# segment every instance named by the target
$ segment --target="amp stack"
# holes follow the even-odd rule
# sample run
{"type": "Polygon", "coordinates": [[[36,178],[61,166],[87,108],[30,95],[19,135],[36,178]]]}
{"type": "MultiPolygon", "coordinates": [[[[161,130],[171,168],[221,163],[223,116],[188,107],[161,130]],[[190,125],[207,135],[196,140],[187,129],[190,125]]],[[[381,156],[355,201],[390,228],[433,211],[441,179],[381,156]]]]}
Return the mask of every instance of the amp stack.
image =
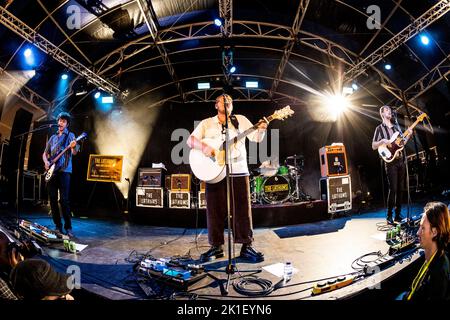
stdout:
{"type": "Polygon", "coordinates": [[[338,212],[351,210],[352,204],[351,178],[349,173],[345,147],[342,143],[332,143],[331,145],[323,147],[319,149],[319,154],[321,170],[321,177],[319,185],[322,200],[326,200],[327,202],[328,213],[333,214],[338,212]]]}
{"type": "Polygon", "coordinates": [[[139,168],[138,173],[138,181],[136,189],[136,206],[145,207],[151,207],[162,208],[164,204],[163,200],[164,190],[162,185],[162,181],[164,181],[164,174],[163,169],[159,168],[139,168]]]}

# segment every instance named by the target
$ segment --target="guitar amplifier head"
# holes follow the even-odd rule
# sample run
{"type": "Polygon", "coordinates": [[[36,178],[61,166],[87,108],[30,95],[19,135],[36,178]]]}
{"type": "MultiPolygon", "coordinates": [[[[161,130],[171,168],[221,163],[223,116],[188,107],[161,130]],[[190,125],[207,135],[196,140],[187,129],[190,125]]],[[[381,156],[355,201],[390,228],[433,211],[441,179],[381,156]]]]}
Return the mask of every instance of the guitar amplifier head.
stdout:
{"type": "Polygon", "coordinates": [[[162,169],[158,168],[139,168],[138,173],[138,186],[143,187],[160,187],[162,186],[163,174],[162,169]]]}
{"type": "Polygon", "coordinates": [[[172,174],[171,177],[171,191],[191,191],[191,175],[189,174],[172,174]]]}
{"type": "Polygon", "coordinates": [[[334,143],[330,146],[326,146],[322,147],[319,151],[321,171],[321,177],[327,177],[344,175],[348,175],[348,168],[345,147],[342,143],[334,143]]]}

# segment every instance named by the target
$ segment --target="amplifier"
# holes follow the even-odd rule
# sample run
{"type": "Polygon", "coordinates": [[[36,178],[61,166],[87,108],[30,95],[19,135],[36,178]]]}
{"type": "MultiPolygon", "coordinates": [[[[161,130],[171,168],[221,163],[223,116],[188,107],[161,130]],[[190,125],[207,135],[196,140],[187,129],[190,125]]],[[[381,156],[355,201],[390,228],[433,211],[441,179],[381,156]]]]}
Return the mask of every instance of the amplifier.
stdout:
{"type": "Polygon", "coordinates": [[[330,146],[326,146],[322,147],[319,151],[321,171],[321,176],[324,177],[344,175],[347,175],[348,173],[347,161],[345,147],[342,143],[334,143],[330,146]]]}
{"type": "Polygon", "coordinates": [[[190,192],[191,190],[191,175],[189,174],[172,174],[171,177],[171,186],[170,190],[173,191],[183,191],[190,192]]]}
{"type": "Polygon", "coordinates": [[[169,207],[172,208],[188,209],[191,207],[190,202],[191,201],[190,196],[190,192],[186,191],[175,191],[171,190],[173,191],[169,191],[169,207]]]}
{"type": "Polygon", "coordinates": [[[352,200],[351,181],[350,174],[346,176],[341,176],[322,178],[320,180],[320,187],[319,185],[322,200],[327,200],[328,213],[335,213],[335,212],[351,210],[352,206],[352,200]]]}
{"type": "Polygon", "coordinates": [[[157,187],[136,187],[136,206],[143,207],[153,207],[162,208],[163,206],[163,188],[157,187]]]}
{"type": "Polygon", "coordinates": [[[198,194],[198,202],[199,200],[198,204],[199,208],[206,208],[206,193],[203,191],[199,191],[198,194]]]}
{"type": "Polygon", "coordinates": [[[139,168],[138,173],[138,186],[141,187],[162,187],[163,173],[163,169],[157,168],[139,168]]]}

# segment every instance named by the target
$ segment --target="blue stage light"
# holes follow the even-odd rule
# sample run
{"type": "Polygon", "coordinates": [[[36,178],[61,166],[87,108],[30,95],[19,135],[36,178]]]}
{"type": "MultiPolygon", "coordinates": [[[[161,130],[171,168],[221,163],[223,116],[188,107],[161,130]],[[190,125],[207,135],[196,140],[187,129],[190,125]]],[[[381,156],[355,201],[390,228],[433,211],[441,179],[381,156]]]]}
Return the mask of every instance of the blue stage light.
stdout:
{"type": "Polygon", "coordinates": [[[393,67],[389,64],[385,64],[384,68],[387,70],[391,70],[392,68],[393,67]]]}
{"type": "Polygon", "coordinates": [[[61,75],[61,79],[63,80],[67,80],[68,79],[68,75],[65,73],[61,75]]]}
{"type": "Polygon", "coordinates": [[[429,36],[424,35],[423,34],[420,38],[422,44],[424,45],[428,45],[430,41],[428,37],[429,36]]]}
{"type": "Polygon", "coordinates": [[[24,50],[24,54],[25,58],[27,58],[31,57],[32,53],[32,50],[29,48],[28,48],[24,50]]]}
{"type": "Polygon", "coordinates": [[[218,18],[216,18],[215,20],[214,18],[214,23],[217,27],[221,27],[222,25],[222,20],[218,18]]]}
{"type": "Polygon", "coordinates": [[[230,73],[234,73],[236,71],[236,67],[235,66],[231,66],[230,70],[229,71],[230,73]]]}
{"type": "Polygon", "coordinates": [[[94,94],[94,98],[96,99],[99,99],[101,95],[99,91],[98,91],[94,94]]]}

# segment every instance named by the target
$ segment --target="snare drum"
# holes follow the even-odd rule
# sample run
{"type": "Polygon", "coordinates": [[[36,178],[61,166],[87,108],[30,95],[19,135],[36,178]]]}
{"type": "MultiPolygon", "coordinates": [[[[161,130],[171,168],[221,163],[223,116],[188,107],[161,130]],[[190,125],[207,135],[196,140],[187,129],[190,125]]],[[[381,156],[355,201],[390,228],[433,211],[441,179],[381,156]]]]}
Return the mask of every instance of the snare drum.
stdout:
{"type": "Polygon", "coordinates": [[[277,175],[266,178],[262,186],[262,197],[264,201],[271,204],[275,204],[282,203],[289,199],[290,195],[290,187],[289,178],[283,175],[277,175]]]}

